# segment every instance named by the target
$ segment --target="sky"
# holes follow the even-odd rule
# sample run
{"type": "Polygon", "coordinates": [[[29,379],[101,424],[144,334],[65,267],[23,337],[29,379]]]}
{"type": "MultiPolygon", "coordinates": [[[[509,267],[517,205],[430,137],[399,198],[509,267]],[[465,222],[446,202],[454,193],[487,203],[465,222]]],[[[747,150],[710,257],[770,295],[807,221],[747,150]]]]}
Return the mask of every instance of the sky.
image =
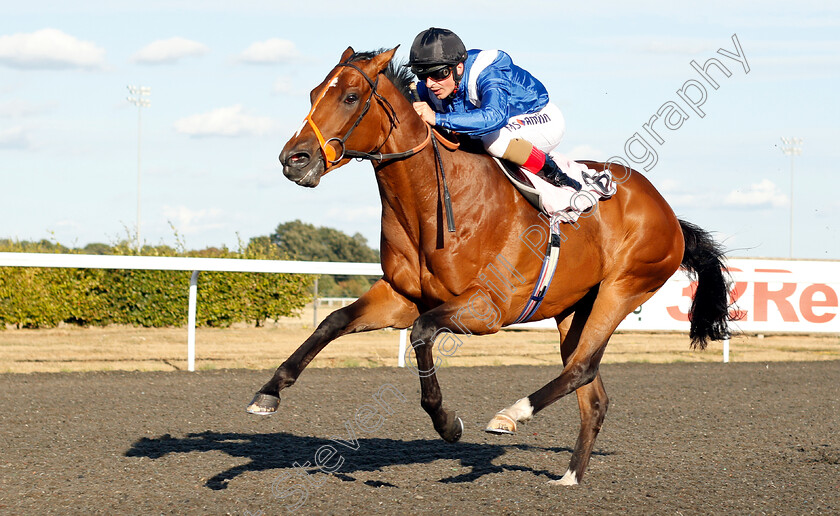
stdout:
{"type": "Polygon", "coordinates": [[[55,241],[76,248],[92,242],[115,243],[135,233],[138,197],[138,142],[140,151],[140,235],[147,244],[185,245],[188,250],[223,245],[233,248],[294,219],[364,235],[372,247],[379,248],[380,204],[371,164],[354,163],[329,173],[315,190],[300,187],[284,178],[277,156],[309,111],[309,91],[322,81],[345,49],[368,50],[398,46],[397,59],[406,59],[414,35],[431,26],[446,27],[460,35],[468,48],[502,49],[543,82],[566,118],[566,135],[557,150],[576,159],[626,158],[655,184],[679,216],[712,232],[734,256],[840,260],[840,175],[833,167],[840,162],[840,80],[840,4],[827,1],[712,1],[683,6],[673,2],[647,1],[623,2],[473,1],[423,4],[415,2],[323,0],[312,5],[284,1],[150,0],[139,2],[77,0],[73,2],[0,0],[0,238],[55,241]],[[139,108],[128,101],[128,85],[150,87],[150,106],[139,108]],[[792,159],[783,153],[781,137],[801,137],[801,154],[792,159]],[[692,65],[693,60],[717,84],[716,90],[692,65]]]}

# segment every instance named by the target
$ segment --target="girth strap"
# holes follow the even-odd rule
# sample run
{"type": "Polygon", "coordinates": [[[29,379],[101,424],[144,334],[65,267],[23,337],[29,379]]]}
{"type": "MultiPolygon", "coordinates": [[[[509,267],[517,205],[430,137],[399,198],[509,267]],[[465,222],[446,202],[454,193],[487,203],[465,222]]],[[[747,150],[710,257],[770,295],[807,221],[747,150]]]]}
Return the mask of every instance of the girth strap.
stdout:
{"type": "Polygon", "coordinates": [[[539,276],[535,284],[534,289],[528,301],[520,314],[513,324],[526,322],[535,314],[542,302],[550,285],[557,267],[561,241],[559,228],[560,220],[553,217],[549,224],[550,230],[550,236],[545,255],[539,276]]]}

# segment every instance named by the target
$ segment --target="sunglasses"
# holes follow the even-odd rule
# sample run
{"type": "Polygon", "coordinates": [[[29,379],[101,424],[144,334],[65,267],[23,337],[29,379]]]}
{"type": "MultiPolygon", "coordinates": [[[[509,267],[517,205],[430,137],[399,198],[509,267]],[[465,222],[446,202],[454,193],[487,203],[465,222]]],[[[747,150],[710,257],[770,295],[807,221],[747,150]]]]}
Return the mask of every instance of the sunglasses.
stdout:
{"type": "Polygon", "coordinates": [[[415,74],[420,81],[425,82],[429,78],[435,81],[441,81],[449,77],[452,73],[452,67],[445,67],[428,73],[417,71],[416,70],[415,74]]]}

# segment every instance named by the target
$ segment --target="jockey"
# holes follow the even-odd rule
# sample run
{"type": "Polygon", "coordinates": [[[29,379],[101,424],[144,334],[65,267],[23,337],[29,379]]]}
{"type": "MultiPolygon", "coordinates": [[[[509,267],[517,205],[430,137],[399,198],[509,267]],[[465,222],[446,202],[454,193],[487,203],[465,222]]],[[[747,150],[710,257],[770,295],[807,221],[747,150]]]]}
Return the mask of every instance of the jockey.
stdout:
{"type": "Polygon", "coordinates": [[[448,29],[431,28],[417,35],[410,50],[409,65],[420,81],[417,90],[421,100],[412,106],[425,122],[480,140],[489,155],[510,161],[535,174],[542,172],[546,178],[556,186],[568,186],[580,191],[580,183],[569,177],[560,169],[548,153],[557,146],[565,131],[564,117],[558,107],[550,102],[546,87],[528,72],[514,64],[507,53],[497,50],[467,50],[459,37],[448,29]]]}

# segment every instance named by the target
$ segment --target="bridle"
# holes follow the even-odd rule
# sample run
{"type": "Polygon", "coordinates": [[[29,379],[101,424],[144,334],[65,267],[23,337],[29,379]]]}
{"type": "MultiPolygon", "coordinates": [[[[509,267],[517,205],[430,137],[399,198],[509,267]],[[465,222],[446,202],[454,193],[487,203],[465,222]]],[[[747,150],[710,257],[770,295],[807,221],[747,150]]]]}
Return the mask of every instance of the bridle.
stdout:
{"type": "MultiPolygon", "coordinates": [[[[399,123],[395,110],[389,101],[378,92],[379,73],[374,81],[362,70],[352,62],[346,61],[337,65],[337,67],[348,67],[356,70],[363,76],[370,86],[371,91],[359,116],[347,132],[342,138],[336,137],[325,139],[313,119],[316,108],[331,86],[336,84],[338,76],[342,70],[338,69],[330,78],[328,83],[319,94],[305,120],[315,134],[325,161],[325,173],[345,158],[365,159],[374,161],[399,160],[413,156],[422,150],[431,142],[433,146],[437,165],[440,172],[443,185],[443,199],[447,222],[447,228],[449,232],[455,232],[455,227],[449,191],[446,180],[443,164],[437,144],[438,138],[430,125],[424,123],[428,133],[425,138],[420,144],[409,150],[397,153],[381,153],[380,150],[390,137],[394,129],[399,123]],[[352,133],[360,124],[370,109],[374,96],[382,106],[389,120],[390,127],[383,141],[370,152],[351,150],[346,149],[346,142],[350,137],[352,133]],[[331,142],[336,142],[341,152],[338,156],[331,142]]],[[[458,145],[441,138],[444,145],[451,150],[456,149],[458,145]]]]}
{"type": "Polygon", "coordinates": [[[367,159],[375,161],[394,160],[404,159],[418,153],[428,145],[432,138],[432,132],[431,127],[427,125],[427,135],[423,142],[413,148],[403,152],[381,154],[380,149],[388,140],[399,121],[395,111],[389,101],[378,92],[379,74],[374,81],[362,69],[350,62],[338,63],[337,67],[346,67],[354,69],[360,73],[368,83],[371,89],[370,93],[359,116],[344,136],[325,139],[313,119],[316,108],[331,86],[336,82],[341,70],[337,70],[315,100],[310,111],[305,120],[313,130],[319,143],[325,162],[325,169],[328,170],[344,159],[349,158],[367,159]],[[388,117],[390,126],[387,134],[382,142],[369,152],[350,150],[346,148],[346,142],[368,112],[374,98],[382,105],[385,112],[388,117]],[[337,154],[332,142],[336,142],[341,152],[337,154]]]}

